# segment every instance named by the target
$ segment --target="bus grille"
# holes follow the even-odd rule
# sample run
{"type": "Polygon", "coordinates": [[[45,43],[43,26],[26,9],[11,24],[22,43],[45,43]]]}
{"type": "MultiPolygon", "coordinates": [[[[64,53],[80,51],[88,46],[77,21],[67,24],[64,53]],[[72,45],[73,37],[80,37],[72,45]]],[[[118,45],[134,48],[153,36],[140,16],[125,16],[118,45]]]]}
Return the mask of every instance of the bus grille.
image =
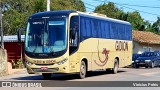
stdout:
{"type": "Polygon", "coordinates": [[[58,68],[49,68],[45,70],[43,70],[39,68],[33,68],[32,70],[35,72],[56,72],[60,69],[58,68]]]}

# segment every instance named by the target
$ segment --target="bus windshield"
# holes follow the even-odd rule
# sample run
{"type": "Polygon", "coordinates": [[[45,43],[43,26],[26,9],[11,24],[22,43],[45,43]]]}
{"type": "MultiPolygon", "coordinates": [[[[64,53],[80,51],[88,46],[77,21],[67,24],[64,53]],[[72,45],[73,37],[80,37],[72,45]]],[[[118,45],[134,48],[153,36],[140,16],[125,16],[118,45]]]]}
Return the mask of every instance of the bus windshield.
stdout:
{"type": "Polygon", "coordinates": [[[46,53],[57,52],[61,51],[65,49],[67,45],[67,41],[65,40],[67,40],[66,35],[67,37],[66,30],[66,18],[60,17],[62,18],[45,19],[29,19],[28,22],[26,34],[25,46],[25,50],[28,52],[39,53],[46,53]]]}

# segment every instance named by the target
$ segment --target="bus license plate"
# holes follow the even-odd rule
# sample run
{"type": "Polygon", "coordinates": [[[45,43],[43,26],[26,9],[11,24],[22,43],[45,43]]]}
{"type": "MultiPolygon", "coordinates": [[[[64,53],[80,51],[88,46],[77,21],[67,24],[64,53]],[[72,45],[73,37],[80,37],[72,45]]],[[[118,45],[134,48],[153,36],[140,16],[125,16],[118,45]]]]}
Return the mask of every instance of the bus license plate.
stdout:
{"type": "Polygon", "coordinates": [[[48,70],[48,67],[41,67],[41,70],[48,70]]]}

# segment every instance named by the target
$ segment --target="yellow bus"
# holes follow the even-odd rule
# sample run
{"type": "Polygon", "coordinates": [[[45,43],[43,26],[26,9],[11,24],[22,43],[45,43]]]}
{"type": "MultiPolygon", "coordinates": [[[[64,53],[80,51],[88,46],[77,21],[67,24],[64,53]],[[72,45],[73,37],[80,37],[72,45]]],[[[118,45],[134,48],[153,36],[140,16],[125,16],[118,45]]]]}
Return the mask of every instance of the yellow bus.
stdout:
{"type": "MultiPolygon", "coordinates": [[[[113,73],[117,73],[119,67],[123,67],[131,64],[132,52],[132,30],[131,25],[129,22],[113,19],[100,14],[92,13],[86,13],[77,11],[65,10],[60,10],[58,11],[41,12],[31,15],[28,19],[28,23],[26,28],[25,43],[25,63],[27,70],[29,74],[42,74],[44,78],[48,79],[51,78],[52,74],[57,73],[73,73],[77,74],[81,78],[85,78],[86,74],[91,71],[96,70],[104,69],[108,71],[109,68],[113,73]]],[[[20,29],[18,33],[18,37],[20,40],[20,33],[20,29]]]]}

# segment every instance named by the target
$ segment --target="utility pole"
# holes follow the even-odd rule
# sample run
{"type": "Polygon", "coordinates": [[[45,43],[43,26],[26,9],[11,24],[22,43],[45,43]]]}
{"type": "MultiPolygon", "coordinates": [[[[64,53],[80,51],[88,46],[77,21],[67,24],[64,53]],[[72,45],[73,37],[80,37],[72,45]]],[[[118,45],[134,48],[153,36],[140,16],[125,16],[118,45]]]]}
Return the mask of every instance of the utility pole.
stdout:
{"type": "Polygon", "coordinates": [[[3,16],[2,11],[2,7],[0,2],[0,28],[1,40],[1,48],[4,48],[3,41],[3,35],[2,22],[2,14],[3,16]]]}
{"type": "Polygon", "coordinates": [[[47,0],[47,11],[50,11],[50,0],[47,0]]]}

